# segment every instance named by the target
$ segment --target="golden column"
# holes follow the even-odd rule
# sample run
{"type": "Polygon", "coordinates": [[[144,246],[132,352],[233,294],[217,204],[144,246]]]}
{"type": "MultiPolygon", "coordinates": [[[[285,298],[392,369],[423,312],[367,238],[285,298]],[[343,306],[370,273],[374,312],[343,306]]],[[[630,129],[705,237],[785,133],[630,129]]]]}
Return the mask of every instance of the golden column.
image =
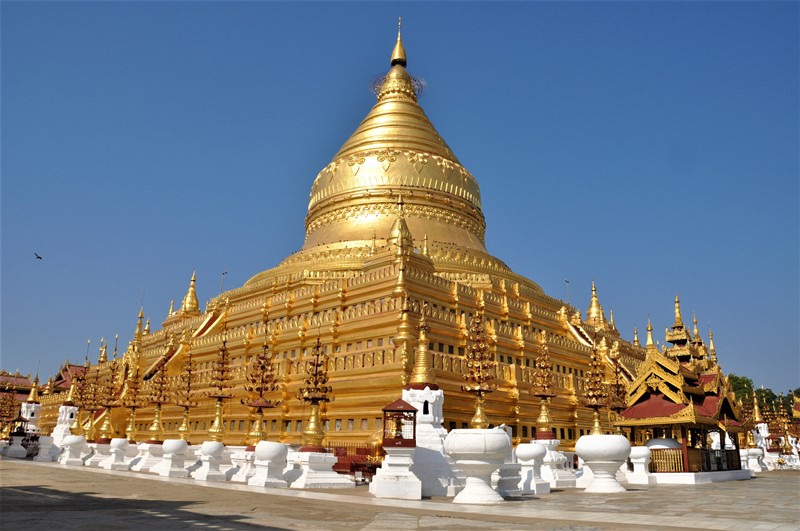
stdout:
{"type": "Polygon", "coordinates": [[[330,396],[333,387],[327,385],[328,379],[327,369],[328,357],[323,351],[318,336],[310,357],[305,364],[306,376],[303,386],[297,391],[297,398],[303,402],[310,405],[311,411],[307,425],[302,434],[302,441],[303,445],[299,450],[305,452],[326,452],[322,444],[325,436],[325,432],[320,415],[320,404],[329,402],[334,398],[330,396]]]}
{"type": "Polygon", "coordinates": [[[536,440],[547,440],[555,438],[551,428],[551,420],[549,414],[549,401],[555,394],[552,390],[552,365],[549,354],[546,332],[542,331],[540,338],[541,344],[538,355],[535,361],[534,382],[531,390],[531,394],[540,398],[540,413],[537,421],[536,440]]]}
{"type": "Polygon", "coordinates": [[[269,332],[266,301],[262,310],[264,317],[264,340],[262,352],[255,357],[247,374],[245,388],[247,397],[240,402],[245,405],[256,410],[253,422],[248,437],[250,445],[254,447],[259,441],[266,439],[263,424],[263,409],[276,407],[277,402],[268,399],[267,394],[276,391],[279,387],[276,380],[276,375],[268,345],[269,332]]]}
{"type": "Polygon", "coordinates": [[[589,368],[585,374],[585,386],[584,393],[580,400],[581,403],[593,410],[593,424],[592,435],[602,435],[602,430],[600,424],[600,420],[599,409],[606,405],[608,396],[606,386],[604,380],[604,369],[603,364],[598,355],[597,348],[594,347],[591,354],[589,368]]]}
{"type": "Polygon", "coordinates": [[[488,383],[496,378],[496,364],[489,352],[485,329],[482,316],[476,314],[471,320],[469,332],[469,343],[466,353],[467,373],[463,376],[468,383],[462,386],[462,390],[475,395],[475,413],[470,422],[470,427],[476,429],[484,429],[488,427],[489,423],[485,413],[485,395],[495,390],[495,385],[488,383]]]}

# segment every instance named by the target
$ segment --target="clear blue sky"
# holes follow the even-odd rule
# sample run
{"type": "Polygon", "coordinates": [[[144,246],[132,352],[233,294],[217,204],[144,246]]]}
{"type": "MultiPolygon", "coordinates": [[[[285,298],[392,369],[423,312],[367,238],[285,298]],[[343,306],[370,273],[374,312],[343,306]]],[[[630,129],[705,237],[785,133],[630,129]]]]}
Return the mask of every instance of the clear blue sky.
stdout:
{"type": "Polygon", "coordinates": [[[438,130],[481,184],[489,250],[554,296],[567,299],[565,279],[570,279],[572,301],[586,312],[593,278],[606,311],[613,308],[617,324],[629,340],[637,324],[642,338],[649,314],[660,341],[673,316],[673,297],[679,293],[687,322],[696,311],[704,337],[711,326],[723,368],[781,392],[800,385],[800,270],[798,134],[798,6],[797,2],[437,3],[378,3],[2,2],[2,362],[4,369],[49,373],[65,360],[82,361],[89,337],[95,359],[100,337],[119,333],[122,349],[131,338],[141,299],[157,330],[173,297],[179,302],[196,267],[201,305],[218,292],[221,272],[227,269],[226,288],[236,287],[301,247],[310,184],[374,104],[370,81],[388,69],[398,15],[402,15],[410,72],[429,84],[421,103],[438,130]]]}

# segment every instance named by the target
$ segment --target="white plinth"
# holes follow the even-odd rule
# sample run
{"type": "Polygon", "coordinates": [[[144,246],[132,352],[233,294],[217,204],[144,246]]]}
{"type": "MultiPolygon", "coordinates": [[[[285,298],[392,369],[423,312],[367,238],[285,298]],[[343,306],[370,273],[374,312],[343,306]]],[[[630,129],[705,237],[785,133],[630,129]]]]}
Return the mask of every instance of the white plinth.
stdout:
{"type": "Polygon", "coordinates": [[[626,473],[627,480],[630,485],[656,485],[656,478],[649,472],[649,468],[651,457],[651,449],[645,446],[632,446],[630,453],[629,458],[633,466],[633,471],[626,473]]]}
{"type": "Polygon", "coordinates": [[[181,439],[168,439],[163,442],[162,446],[163,456],[160,462],[154,466],[150,468],[149,472],[157,474],[162,477],[179,478],[186,478],[189,474],[185,467],[185,460],[190,457],[189,448],[187,442],[181,439]]]}
{"type": "Polygon", "coordinates": [[[255,474],[256,470],[254,465],[255,455],[254,450],[243,449],[236,451],[231,454],[231,459],[237,470],[230,478],[230,482],[247,483],[251,477],[255,474]]]}
{"type": "Polygon", "coordinates": [[[288,447],[284,444],[276,442],[266,441],[259,441],[254,452],[254,474],[247,480],[247,484],[251,486],[274,488],[285,488],[289,485],[283,478],[283,471],[286,466],[287,461],[288,447]]]}
{"type": "Polygon", "coordinates": [[[559,439],[537,439],[537,443],[543,445],[546,449],[546,454],[543,460],[541,471],[541,476],[543,480],[548,481],[552,489],[576,488],[576,478],[574,473],[571,469],[567,467],[567,457],[562,453],[556,450],[560,443],[559,439]]]}
{"type": "Polygon", "coordinates": [[[89,445],[92,449],[93,453],[89,459],[85,462],[85,466],[94,467],[99,467],[102,462],[107,459],[110,455],[110,444],[96,443],[90,443],[89,445]]]}
{"type": "Polygon", "coordinates": [[[455,461],[457,465],[464,473],[466,477],[465,488],[453,499],[453,503],[476,504],[493,504],[503,502],[502,496],[490,487],[491,474],[504,464],[506,457],[510,456],[512,447],[510,439],[505,431],[499,427],[491,429],[458,429],[450,432],[444,442],[444,449],[455,461]]]}
{"type": "Polygon", "coordinates": [[[86,445],[85,437],[81,435],[69,435],[64,438],[63,441],[64,450],[58,460],[59,464],[71,466],[83,466],[84,462],[81,455],[86,445]]]}
{"type": "Polygon", "coordinates": [[[764,451],[760,448],[748,448],[748,467],[753,473],[765,472],[768,470],[766,466],[763,461],[764,451]]]}
{"type": "Polygon", "coordinates": [[[53,438],[48,436],[39,436],[39,447],[37,455],[33,459],[33,461],[40,462],[50,462],[54,461],[59,452],[60,449],[53,444],[53,438]]]}
{"type": "Polygon", "coordinates": [[[491,486],[504,498],[517,497],[523,493],[520,487],[521,479],[521,466],[517,463],[507,463],[501,465],[491,476],[491,486]]]}
{"type": "Polygon", "coordinates": [[[410,469],[413,463],[414,448],[400,447],[385,447],[386,456],[382,463],[381,467],[377,469],[369,488],[370,492],[378,498],[388,498],[418,500],[422,499],[422,483],[410,469]]]}
{"type": "Polygon", "coordinates": [[[219,482],[226,481],[226,475],[220,469],[225,448],[223,443],[214,441],[204,441],[201,446],[200,467],[191,473],[191,477],[200,481],[214,481],[219,482]]]}
{"type": "Polygon", "coordinates": [[[290,488],[352,488],[356,485],[350,478],[339,474],[332,470],[333,465],[337,462],[337,458],[333,454],[313,452],[298,452],[294,454],[294,465],[298,466],[300,470],[300,474],[298,478],[291,482],[290,488]]]}
{"type": "Polygon", "coordinates": [[[426,387],[422,389],[406,389],[402,391],[402,399],[417,408],[416,425],[416,449],[412,457],[413,463],[410,469],[422,483],[422,495],[426,497],[435,496],[454,497],[465,486],[465,476],[455,465],[454,461],[445,453],[443,447],[448,431],[442,426],[444,394],[442,390],[426,387]]]}
{"type": "Polygon", "coordinates": [[[109,456],[99,464],[99,467],[108,470],[128,470],[130,466],[126,460],[125,455],[129,445],[129,440],[122,438],[115,438],[111,440],[110,445],[109,456]]]}
{"type": "Polygon", "coordinates": [[[131,466],[130,470],[137,472],[149,472],[151,468],[157,465],[161,460],[163,456],[162,444],[150,443],[140,443],[138,445],[139,455],[134,459],[135,463],[131,466]]]}
{"type": "Polygon", "coordinates": [[[27,456],[27,449],[21,445],[25,435],[17,435],[11,434],[11,442],[9,446],[6,451],[5,456],[10,458],[25,459],[27,456]]]}
{"type": "Polygon", "coordinates": [[[603,434],[601,435],[584,435],[578,439],[575,449],[579,457],[584,460],[584,467],[588,466],[593,473],[594,478],[590,485],[584,490],[588,493],[617,493],[627,491],[617,480],[615,475],[630,454],[630,444],[624,436],[616,434],[610,435],[603,434]]]}
{"type": "Polygon", "coordinates": [[[518,486],[522,494],[546,494],[550,492],[550,483],[541,477],[541,468],[547,449],[542,445],[534,441],[528,443],[518,444],[515,453],[517,460],[520,465],[520,482],[518,486]]]}

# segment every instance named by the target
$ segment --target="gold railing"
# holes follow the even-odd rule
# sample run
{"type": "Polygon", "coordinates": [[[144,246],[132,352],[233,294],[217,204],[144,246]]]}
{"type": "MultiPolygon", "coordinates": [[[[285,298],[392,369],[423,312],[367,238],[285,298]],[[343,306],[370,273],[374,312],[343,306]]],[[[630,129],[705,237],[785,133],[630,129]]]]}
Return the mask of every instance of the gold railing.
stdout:
{"type": "Polygon", "coordinates": [[[651,458],[649,470],[651,473],[664,472],[683,472],[683,456],[681,449],[651,449],[651,458]]]}

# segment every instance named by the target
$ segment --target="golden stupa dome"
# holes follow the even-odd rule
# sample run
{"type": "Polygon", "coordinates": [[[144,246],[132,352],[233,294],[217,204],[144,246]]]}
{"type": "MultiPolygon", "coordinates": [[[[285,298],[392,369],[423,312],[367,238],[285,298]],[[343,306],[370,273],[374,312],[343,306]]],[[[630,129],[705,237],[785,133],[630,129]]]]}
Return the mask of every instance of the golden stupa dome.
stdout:
{"type": "Polygon", "coordinates": [[[392,55],[390,68],[376,90],[377,101],[352,135],[347,139],[328,165],[317,175],[312,186],[305,224],[306,232],[303,248],[282,261],[277,267],[260,273],[251,278],[245,285],[257,286],[287,274],[305,274],[311,271],[346,271],[361,270],[366,260],[375,253],[393,247],[401,239],[405,247],[430,259],[439,275],[486,287],[490,276],[497,276],[525,286],[542,295],[542,289],[533,282],[512,272],[505,263],[488,253],[485,246],[485,225],[478,182],[461,163],[430,121],[418,102],[417,83],[406,70],[407,60],[399,29],[392,55]]]}
{"type": "Polygon", "coordinates": [[[398,38],[392,56],[391,67],[376,93],[378,101],[331,161],[317,176],[312,187],[306,222],[306,237],[303,250],[308,251],[320,246],[337,246],[346,242],[369,241],[374,231],[380,239],[387,236],[397,215],[397,201],[401,196],[405,204],[405,218],[415,239],[421,240],[426,233],[431,244],[451,245],[485,253],[485,221],[481,210],[480,191],[476,180],[461,164],[450,148],[438,133],[418,103],[415,82],[406,70],[405,53],[399,31],[398,38]]]}

